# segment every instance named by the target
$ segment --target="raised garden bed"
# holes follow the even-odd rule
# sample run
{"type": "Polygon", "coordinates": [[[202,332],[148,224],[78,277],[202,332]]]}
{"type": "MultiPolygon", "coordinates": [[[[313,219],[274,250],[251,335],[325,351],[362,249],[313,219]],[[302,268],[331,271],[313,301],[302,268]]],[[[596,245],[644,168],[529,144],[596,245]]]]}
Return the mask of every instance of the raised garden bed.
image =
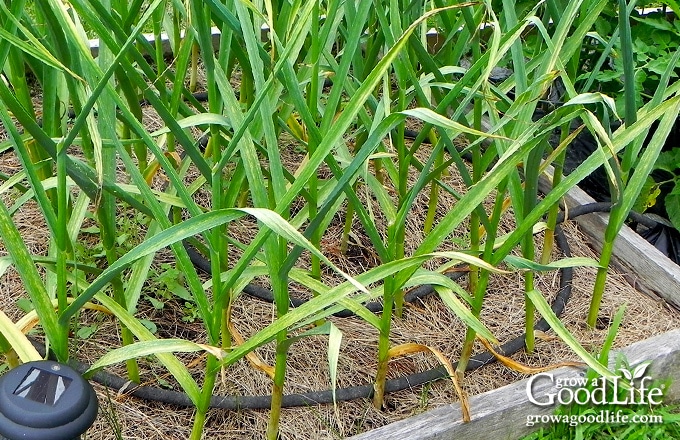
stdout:
{"type": "MultiPolygon", "coordinates": [[[[27,347],[11,323],[21,316],[13,302],[28,292],[55,356],[64,361],[70,356],[91,363],[115,354],[108,371],[122,378],[127,371],[140,385],[185,391],[183,405],[196,405],[196,410],[137,400],[125,378],[110,389],[99,389],[103,412],[92,432],[97,435],[186,438],[341,438],[456,400],[450,381],[440,381],[412,389],[409,378],[401,392],[322,407],[309,393],[301,408],[280,410],[278,395],[327,389],[332,379],[325,366],[328,360],[342,390],[361,384],[367,398],[388,377],[402,377],[438,367],[440,362],[425,353],[396,356],[392,350],[429,350],[441,360],[459,359],[465,332],[472,328],[501,343],[522,336],[524,319],[533,321],[530,296],[541,306],[567,290],[547,267],[536,264],[543,240],[532,231],[540,217],[535,190],[546,135],[578,116],[566,106],[535,122],[532,104],[542,102],[561,58],[571,58],[593,23],[575,3],[545,13],[544,19],[564,17],[563,26],[554,28],[559,58],[546,51],[525,66],[520,44],[532,18],[503,17],[493,28],[508,33],[500,46],[475,38],[485,19],[484,5],[454,5],[478,10],[428,12],[403,3],[403,18],[390,3],[328,3],[328,17],[311,1],[292,11],[284,1],[276,12],[293,14],[289,23],[270,17],[278,38],[263,38],[263,15],[238,3],[232,11],[221,2],[189,2],[190,12],[178,7],[166,21],[160,8],[151,20],[158,33],[164,24],[181,36],[180,21],[188,20],[196,45],[174,43],[174,58],[167,58],[164,48],[128,38],[137,18],[118,1],[112,16],[104,3],[76,0],[68,11],[52,2],[40,3],[42,14],[24,16],[30,26],[15,30],[23,9],[13,2],[7,32],[22,36],[11,40],[13,66],[0,83],[1,116],[10,139],[2,148],[16,150],[1,178],[18,185],[4,185],[3,202],[17,211],[0,210],[3,282],[9,292],[1,309],[12,316],[1,322],[13,341],[0,340],[11,364],[11,347],[27,347]],[[469,68],[461,68],[467,38],[433,56],[427,18],[448,29],[447,38],[467,32],[475,48],[469,68]],[[442,283],[440,294],[422,298],[391,315],[406,283],[442,283]],[[499,85],[486,67],[503,59],[526,72],[530,85],[514,77],[499,85]],[[479,132],[483,112],[502,124],[490,133],[496,148],[475,151],[487,134],[479,132]],[[95,62],[79,38],[92,30],[108,42],[95,62]],[[473,266],[492,272],[489,283],[450,284],[473,266]],[[240,291],[252,280],[276,297],[275,304],[252,300],[240,291]],[[194,244],[211,261],[200,265],[187,252],[183,240],[203,234],[194,244]],[[199,66],[206,67],[204,105],[192,94],[199,66]],[[346,299],[361,291],[380,300],[370,311],[346,299]],[[208,410],[211,394],[230,397],[231,410],[208,410]],[[354,309],[360,318],[327,317],[329,306],[354,309]],[[84,308],[86,299],[106,305],[116,318],[84,308]],[[420,128],[429,123],[413,143],[404,139],[405,128],[420,128]],[[220,53],[214,58],[214,24],[221,24],[220,53]],[[68,25],[77,11],[89,28],[68,25]],[[52,31],[24,42],[20,37],[44,29],[52,31]],[[460,157],[463,147],[471,154],[473,171],[460,157]],[[32,67],[30,80],[24,76],[24,56],[32,67]],[[238,406],[245,400],[258,402],[250,410],[238,406]],[[446,259],[473,263],[443,266],[446,259]],[[310,299],[301,306],[287,295],[310,299]],[[406,29],[421,38],[398,37],[406,29]]],[[[597,351],[619,305],[631,303],[616,343],[620,345],[679,326],[677,313],[640,294],[613,271],[593,330],[582,323],[595,269],[577,267],[561,340],[539,331],[534,356],[516,353],[516,360],[538,366],[576,358],[568,345],[601,370],[588,353],[597,351]]],[[[468,376],[463,388],[473,395],[516,380],[521,376],[496,364],[468,376]]],[[[661,105],[644,107],[650,115],[639,127],[680,111],[679,100],[670,96],[661,105]]],[[[582,260],[560,261],[566,265],[593,266],[596,257],[568,225],[582,260]]],[[[591,95],[585,93],[576,107],[581,114],[590,111],[591,95]]],[[[40,355],[26,348],[18,354],[24,361],[40,355]]],[[[560,254],[546,251],[545,262],[560,260],[560,254]]],[[[591,2],[592,11],[601,12],[604,3],[591,2]]]]}

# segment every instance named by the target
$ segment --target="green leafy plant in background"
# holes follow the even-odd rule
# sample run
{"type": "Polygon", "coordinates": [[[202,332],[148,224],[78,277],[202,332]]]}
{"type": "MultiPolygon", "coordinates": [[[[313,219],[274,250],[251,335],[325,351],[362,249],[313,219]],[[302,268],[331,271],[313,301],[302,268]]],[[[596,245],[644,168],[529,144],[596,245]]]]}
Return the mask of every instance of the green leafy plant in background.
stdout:
{"type": "MultiPolygon", "coordinates": [[[[629,4],[628,8],[631,12],[630,44],[626,50],[632,53],[632,75],[634,86],[635,106],[639,106],[653,98],[654,92],[666,86],[663,84],[678,77],[680,67],[677,52],[678,22],[667,9],[668,5],[677,10],[678,6],[676,1],[655,3],[639,2],[629,4]],[[647,7],[657,7],[662,6],[660,12],[651,12],[647,7]],[[632,5],[638,9],[632,10],[632,5]]],[[[591,66],[593,69],[584,68],[577,80],[587,89],[595,88],[613,97],[620,112],[624,110],[625,104],[623,53],[623,42],[618,38],[617,9],[613,3],[605,9],[595,24],[596,32],[592,33],[592,44],[585,45],[584,66],[591,66]]],[[[652,207],[660,200],[666,209],[665,215],[677,229],[680,223],[675,212],[675,189],[673,185],[675,169],[675,148],[671,146],[669,151],[661,151],[649,176],[634,206],[635,211],[643,212],[652,207]],[[663,192],[663,199],[658,198],[663,192]]],[[[629,83],[628,89],[634,89],[629,83]]]]}
{"type": "MultiPolygon", "coordinates": [[[[631,11],[631,29],[630,37],[633,49],[634,74],[636,102],[638,106],[652,97],[669,65],[678,46],[679,29],[677,21],[670,19],[668,15],[662,12],[653,12],[645,11],[643,2],[635,2],[636,10],[631,11]],[[643,16],[638,10],[646,12],[643,16]]],[[[619,40],[614,38],[612,47],[602,67],[591,76],[591,72],[586,71],[579,77],[580,81],[588,80],[600,91],[614,97],[619,110],[623,113],[624,106],[623,79],[624,73],[623,58],[624,48],[619,40]]],[[[607,38],[615,34],[618,28],[618,12],[612,3],[595,22],[596,32],[592,33],[592,43],[584,47],[589,52],[584,55],[586,64],[592,66],[596,65],[597,59],[607,52],[607,38]]],[[[674,79],[680,71],[677,62],[672,69],[671,75],[674,79]]]]}
{"type": "Polygon", "coordinates": [[[680,231],[680,148],[673,148],[669,151],[664,151],[660,153],[652,169],[662,175],[653,174],[648,180],[647,191],[642,194],[647,196],[642,202],[640,211],[644,211],[649,208],[657,204],[657,200],[662,193],[662,188],[664,189],[663,204],[665,208],[665,214],[675,228],[680,231]]]}

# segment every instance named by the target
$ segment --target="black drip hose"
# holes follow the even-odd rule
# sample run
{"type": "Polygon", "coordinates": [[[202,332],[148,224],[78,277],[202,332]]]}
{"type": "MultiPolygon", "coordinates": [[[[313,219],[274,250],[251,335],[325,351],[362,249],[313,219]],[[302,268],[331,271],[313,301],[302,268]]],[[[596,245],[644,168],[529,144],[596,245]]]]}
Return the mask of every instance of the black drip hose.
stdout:
{"type": "MultiPolygon", "coordinates": [[[[186,393],[154,387],[135,384],[119,376],[99,370],[91,379],[104,386],[142,399],[184,407],[194,407],[193,403],[186,393]]],[[[210,407],[234,410],[243,409],[267,409],[271,407],[271,395],[264,396],[212,396],[210,407]]],[[[437,380],[449,377],[447,371],[441,366],[430,370],[386,381],[385,389],[387,393],[399,391],[437,380]]],[[[297,407],[333,403],[333,394],[332,390],[326,390],[301,394],[291,394],[283,396],[282,407],[297,407]]],[[[571,294],[573,272],[573,268],[562,268],[560,272],[560,288],[552,305],[553,312],[559,317],[563,312],[571,294]]],[[[335,397],[338,402],[372,397],[374,391],[373,384],[336,389],[335,397]]],[[[500,346],[497,351],[508,357],[525,347],[525,335],[523,334],[500,346]]],[[[472,371],[495,361],[495,356],[488,351],[472,356],[465,371],[472,371]]],[[[405,296],[405,300],[414,301],[434,292],[434,287],[427,285],[414,288],[405,296]]],[[[250,295],[268,301],[273,299],[271,292],[259,286],[250,284],[243,291],[250,295]]],[[[557,226],[555,230],[557,244],[567,258],[571,255],[567,240],[561,228],[557,226]]],[[[199,269],[206,261],[198,252],[193,251],[189,255],[199,269]]],[[[82,374],[91,366],[71,359],[70,365],[82,374]]],[[[551,326],[542,318],[535,326],[535,330],[547,331],[551,326]]],[[[454,280],[462,276],[463,272],[452,272],[447,275],[454,280]]],[[[34,341],[37,349],[44,355],[45,351],[44,346],[34,341]]],[[[339,313],[340,316],[351,316],[351,312],[346,310],[339,313]]],[[[292,299],[293,304],[300,304],[305,301],[298,299],[292,299]]]]}
{"type": "MultiPolygon", "coordinates": [[[[185,240],[183,244],[194,266],[205,273],[211,275],[211,266],[209,261],[199,252],[185,240]]],[[[243,292],[262,301],[274,303],[274,294],[268,289],[252,283],[244,287],[243,292]]],[[[404,295],[404,302],[411,303],[430,294],[434,291],[431,285],[424,285],[413,288],[404,295]]],[[[378,313],[382,312],[382,303],[377,301],[374,301],[363,304],[371,313],[378,313]]],[[[292,296],[289,298],[291,307],[298,307],[305,303],[306,300],[292,296]]],[[[333,316],[344,318],[355,316],[352,311],[345,309],[333,314],[333,316]]],[[[457,272],[453,271],[445,275],[455,281],[462,276],[465,272],[457,272]]]]}
{"type": "MultiPolygon", "coordinates": [[[[594,202],[589,204],[580,205],[568,210],[566,213],[567,219],[572,219],[588,213],[599,212],[610,212],[614,206],[609,202],[594,202]]],[[[630,211],[627,218],[648,228],[652,228],[658,225],[660,223],[647,216],[634,211],[630,211]]],[[[565,221],[565,213],[561,212],[556,219],[559,224],[565,221]]]]}
{"type": "MultiPolygon", "coordinates": [[[[186,393],[143,385],[137,385],[119,376],[99,370],[91,379],[104,386],[142,399],[184,407],[194,407],[193,403],[186,393]]],[[[269,409],[271,405],[271,396],[222,396],[216,395],[211,398],[210,407],[233,410],[246,409],[269,409]]],[[[450,377],[443,366],[426,371],[386,381],[385,391],[389,393],[403,390],[437,380],[450,377]]],[[[333,392],[328,390],[297,394],[283,395],[282,407],[299,407],[333,403],[333,392]]],[[[573,268],[567,267],[560,269],[560,283],[559,290],[551,307],[556,316],[561,316],[571,295],[572,290],[573,268]]],[[[372,397],[374,391],[373,384],[336,389],[335,393],[336,401],[345,401],[372,397]]],[[[607,212],[612,208],[610,203],[591,203],[571,209],[567,214],[570,219],[593,212],[607,212]]],[[[525,333],[498,347],[497,352],[505,356],[510,356],[525,347],[525,333]]],[[[471,357],[465,371],[475,370],[496,360],[495,356],[487,351],[471,357]]],[[[273,296],[270,290],[250,283],[244,290],[245,293],[265,301],[273,301],[273,296]]],[[[405,301],[412,302],[434,292],[434,288],[429,285],[423,285],[411,290],[405,297],[405,301]]],[[[193,263],[201,270],[209,269],[210,264],[202,255],[185,243],[186,248],[193,263]]],[[[557,225],[555,230],[556,244],[566,257],[571,257],[571,252],[565,234],[557,225]]],[[[71,359],[70,365],[82,374],[91,367],[86,364],[71,359]]],[[[545,331],[551,329],[546,319],[542,319],[534,326],[534,330],[545,331]]],[[[375,312],[381,312],[380,303],[369,303],[365,306],[375,312]]],[[[641,223],[653,221],[647,217],[633,214],[633,219],[641,223]]],[[[45,346],[35,341],[31,340],[41,354],[45,356],[45,346]]],[[[446,275],[455,280],[462,276],[463,272],[452,272],[446,275]]],[[[335,316],[353,316],[352,312],[344,309],[335,316]]],[[[298,298],[291,298],[292,305],[297,306],[305,302],[298,298]]],[[[564,222],[564,214],[559,214],[558,223],[564,222]]]]}

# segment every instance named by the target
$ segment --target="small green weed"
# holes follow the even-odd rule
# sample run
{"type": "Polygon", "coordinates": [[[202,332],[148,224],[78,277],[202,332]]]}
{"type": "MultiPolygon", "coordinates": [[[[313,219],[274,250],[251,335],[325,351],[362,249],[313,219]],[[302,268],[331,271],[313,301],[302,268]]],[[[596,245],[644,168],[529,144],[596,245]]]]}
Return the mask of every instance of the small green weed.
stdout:
{"type": "MultiPolygon", "coordinates": [[[[159,268],[151,268],[145,291],[144,298],[157,310],[163,310],[168,301],[175,301],[182,306],[182,311],[183,315],[182,320],[186,322],[194,322],[200,315],[193,298],[184,285],[184,278],[180,270],[172,265],[163,263],[159,268]]],[[[145,320],[141,322],[153,333],[157,332],[155,326],[151,321],[145,320]]]]}

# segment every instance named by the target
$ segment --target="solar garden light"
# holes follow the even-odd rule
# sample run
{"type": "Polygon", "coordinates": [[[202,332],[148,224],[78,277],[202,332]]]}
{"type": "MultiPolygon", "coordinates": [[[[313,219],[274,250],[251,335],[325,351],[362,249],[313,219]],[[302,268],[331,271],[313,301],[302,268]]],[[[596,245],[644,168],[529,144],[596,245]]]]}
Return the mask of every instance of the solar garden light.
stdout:
{"type": "Polygon", "coordinates": [[[0,378],[0,440],[65,440],[78,439],[93,423],[97,415],[98,405],[96,395],[91,385],[77,372],[67,365],[51,361],[36,361],[23,364],[11,370],[0,378]]]}

